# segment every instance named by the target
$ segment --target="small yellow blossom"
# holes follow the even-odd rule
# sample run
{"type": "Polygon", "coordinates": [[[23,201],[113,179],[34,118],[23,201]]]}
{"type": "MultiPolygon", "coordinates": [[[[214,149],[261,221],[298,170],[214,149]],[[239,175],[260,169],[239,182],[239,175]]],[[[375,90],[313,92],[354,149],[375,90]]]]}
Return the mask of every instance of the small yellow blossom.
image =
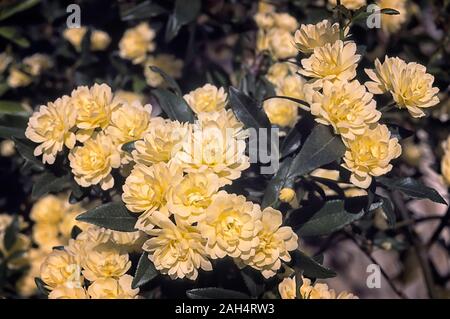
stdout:
{"type": "Polygon", "coordinates": [[[293,37],[292,32],[284,29],[278,28],[274,28],[267,31],[267,36],[269,44],[269,50],[275,59],[285,59],[297,56],[297,50],[293,42],[293,37]]]}
{"type": "Polygon", "coordinates": [[[350,180],[354,185],[363,188],[368,188],[372,180],[372,176],[380,176],[389,172],[392,168],[390,161],[401,155],[401,148],[397,138],[392,138],[389,129],[384,125],[378,124],[372,128],[368,126],[364,134],[356,136],[354,140],[342,139],[347,148],[344,157],[344,164],[341,164],[352,173],[350,180]]]}
{"type": "Polygon", "coordinates": [[[376,3],[380,9],[386,9],[388,8],[397,10],[400,13],[397,15],[393,15],[381,14],[381,27],[384,32],[388,33],[394,33],[399,31],[402,25],[406,22],[407,18],[407,13],[406,6],[407,0],[377,0],[376,3]]]}
{"type": "Polygon", "coordinates": [[[147,22],[142,22],[135,27],[127,30],[126,31],[123,36],[119,43],[119,54],[122,58],[131,60],[135,64],[139,64],[145,61],[147,52],[151,52],[155,50],[155,44],[153,40],[155,36],[155,31],[151,28],[147,22]]]}
{"type": "Polygon", "coordinates": [[[271,124],[277,125],[281,127],[290,127],[294,126],[297,121],[298,117],[298,107],[296,102],[286,99],[272,98],[264,101],[263,106],[264,110],[268,117],[271,124]]]}
{"type": "Polygon", "coordinates": [[[32,141],[39,144],[34,151],[35,156],[43,155],[42,159],[43,163],[53,164],[58,152],[62,151],[63,145],[70,149],[74,147],[76,140],[75,135],[72,129],[75,125],[76,119],[76,112],[71,105],[71,100],[68,96],[64,96],[46,105],[41,105],[38,111],[33,113],[29,120],[27,128],[25,132],[26,137],[32,141]]]}
{"type": "Polygon", "coordinates": [[[278,290],[280,295],[282,299],[296,299],[297,293],[296,282],[295,277],[291,278],[287,277],[288,278],[284,278],[282,282],[278,285],[278,290]]]}
{"type": "Polygon", "coordinates": [[[110,137],[101,133],[96,133],[93,137],[85,142],[83,146],[78,146],[71,150],[69,154],[70,166],[76,182],[83,187],[100,184],[101,188],[105,190],[112,188],[114,184],[114,179],[111,173],[111,169],[120,167],[120,155],[110,137]]]}
{"type": "Polygon", "coordinates": [[[283,81],[289,74],[289,73],[294,72],[296,67],[292,63],[286,62],[278,62],[271,65],[267,72],[266,77],[275,87],[280,86],[283,81]]]}
{"type": "Polygon", "coordinates": [[[300,289],[300,294],[303,299],[359,299],[354,295],[347,292],[342,292],[336,296],[335,290],[329,288],[327,284],[323,283],[319,283],[311,284],[311,280],[303,277],[303,283],[300,289]]]}
{"type": "Polygon", "coordinates": [[[88,296],[85,289],[82,287],[76,287],[58,286],[48,294],[48,299],[88,299],[88,296]]]}
{"type": "MultiPolygon", "coordinates": [[[[366,0],[342,0],[340,1],[341,5],[350,10],[357,10],[366,5],[366,0]]],[[[336,6],[337,4],[337,0],[328,0],[328,1],[332,6],[336,6]]]]}
{"type": "Polygon", "coordinates": [[[285,30],[286,30],[292,33],[293,32],[298,28],[298,23],[296,19],[292,16],[287,13],[275,13],[273,15],[275,27],[285,30]]]}
{"type": "Polygon", "coordinates": [[[345,42],[338,40],[332,44],[327,42],[323,47],[316,47],[311,57],[300,60],[303,68],[298,71],[303,75],[309,77],[320,79],[337,80],[352,80],[356,75],[356,68],[361,56],[355,53],[357,48],[355,43],[351,41],[345,42]]]}
{"type": "Polygon", "coordinates": [[[48,69],[52,67],[53,66],[53,62],[49,56],[45,54],[36,53],[31,56],[27,57],[23,60],[23,62],[28,68],[30,74],[34,76],[36,76],[40,75],[43,71],[48,69]]]}
{"type": "Polygon", "coordinates": [[[441,169],[443,177],[447,184],[450,185],[450,138],[449,136],[445,142],[444,141],[443,147],[444,151],[444,155],[441,161],[441,169]]]}
{"type": "MultiPolygon", "coordinates": [[[[299,30],[296,31],[294,35],[294,41],[295,45],[300,52],[307,54],[313,53],[315,48],[323,47],[326,44],[332,44],[340,39],[339,23],[330,24],[332,23],[328,20],[324,20],[316,24],[301,25],[299,30]]],[[[348,35],[348,27],[345,31],[344,36],[348,35]]]]}
{"type": "Polygon", "coordinates": [[[205,240],[203,240],[201,235],[196,227],[177,219],[175,224],[165,215],[159,212],[155,212],[152,216],[153,223],[158,227],[150,230],[146,231],[152,237],[144,243],[143,249],[149,252],[148,256],[155,266],[161,273],[169,275],[172,279],[185,278],[195,280],[198,275],[198,269],[202,269],[208,271],[213,269],[205,251],[205,240]]]}
{"type": "Polygon", "coordinates": [[[202,87],[196,89],[183,97],[191,108],[195,113],[208,112],[221,111],[219,110],[224,109],[227,103],[227,95],[223,87],[217,88],[215,85],[207,84],[202,87]]]}
{"type": "Polygon", "coordinates": [[[37,291],[36,283],[35,282],[35,278],[40,276],[40,269],[41,265],[44,261],[47,256],[46,252],[40,249],[30,249],[28,254],[29,264],[29,268],[24,276],[17,281],[16,287],[20,295],[24,297],[29,297],[35,295],[37,291]]]}
{"type": "Polygon", "coordinates": [[[49,289],[53,289],[59,286],[74,287],[80,287],[83,280],[83,278],[80,273],[81,268],[73,256],[64,250],[53,250],[47,257],[41,266],[40,277],[49,289]]]}
{"type": "Polygon", "coordinates": [[[30,213],[30,217],[34,222],[39,223],[57,224],[62,220],[64,211],[64,205],[61,199],[54,195],[46,195],[37,201],[33,206],[30,213]]]}
{"type": "MultiPolygon", "coordinates": [[[[98,30],[92,30],[90,40],[90,49],[93,51],[102,51],[106,49],[109,45],[111,41],[110,37],[106,32],[98,30]]],[[[77,51],[81,51],[81,47],[83,39],[87,31],[87,27],[82,27],[78,28],[71,28],[65,29],[63,33],[63,37],[73,45],[77,51]]]]}
{"type": "Polygon", "coordinates": [[[28,86],[32,81],[32,79],[29,75],[15,67],[11,67],[9,77],[8,75],[7,81],[8,85],[12,88],[16,88],[28,86]]]}
{"type": "Polygon", "coordinates": [[[121,103],[125,103],[132,104],[136,101],[140,102],[141,104],[145,104],[145,99],[143,95],[131,91],[119,90],[115,92],[115,98],[121,103]]]}
{"type": "Polygon", "coordinates": [[[58,234],[59,236],[59,230],[56,224],[38,223],[33,226],[33,239],[36,244],[43,250],[47,252],[51,252],[54,247],[59,246],[63,244],[60,240],[58,234]]]}
{"type": "Polygon", "coordinates": [[[133,279],[133,277],[129,275],[124,275],[118,279],[114,278],[105,278],[97,280],[91,284],[88,288],[88,292],[89,296],[93,299],[134,299],[138,297],[139,290],[138,288],[134,289],[131,286],[133,279]]]}
{"type": "Polygon", "coordinates": [[[295,190],[294,190],[291,188],[282,188],[279,195],[279,199],[280,201],[288,203],[292,201],[296,196],[295,190]]]}
{"type": "Polygon", "coordinates": [[[154,56],[149,56],[146,60],[144,64],[144,74],[147,84],[153,87],[165,87],[166,85],[165,81],[161,75],[151,70],[150,67],[154,66],[160,69],[172,78],[177,79],[181,78],[182,74],[183,65],[183,61],[181,59],[177,59],[174,55],[166,54],[159,54],[154,56]]]}
{"type": "Polygon", "coordinates": [[[244,197],[233,194],[229,194],[224,191],[221,191],[213,196],[212,202],[206,211],[205,218],[198,223],[198,227],[203,238],[207,239],[206,250],[212,259],[222,258],[228,255],[234,258],[238,258],[244,262],[254,256],[259,243],[258,233],[261,229],[261,211],[259,206],[247,201],[244,197]]]}

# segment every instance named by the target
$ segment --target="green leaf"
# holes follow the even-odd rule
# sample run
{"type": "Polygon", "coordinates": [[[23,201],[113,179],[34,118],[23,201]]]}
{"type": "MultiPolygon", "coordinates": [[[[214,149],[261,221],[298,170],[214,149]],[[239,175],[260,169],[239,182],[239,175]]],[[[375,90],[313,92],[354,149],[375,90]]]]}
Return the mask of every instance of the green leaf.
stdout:
{"type": "Polygon", "coordinates": [[[397,178],[379,177],[375,180],[390,190],[396,190],[400,191],[406,195],[413,198],[420,199],[428,199],[434,202],[446,205],[448,204],[436,190],[426,186],[422,183],[410,177],[402,178],[397,178]]]}
{"type": "Polygon", "coordinates": [[[18,29],[14,27],[6,26],[4,27],[0,27],[0,36],[10,41],[23,48],[27,48],[30,46],[30,42],[24,37],[23,37],[18,29]]]}
{"type": "Polygon", "coordinates": [[[76,220],[93,224],[102,227],[113,230],[125,232],[132,232],[136,231],[135,226],[137,218],[134,214],[130,213],[122,202],[110,202],[97,207],[77,216],[76,220]]]}
{"type": "Polygon", "coordinates": [[[345,147],[340,137],[332,133],[330,129],[326,126],[318,124],[312,131],[306,140],[302,148],[298,154],[293,160],[290,171],[288,175],[301,176],[306,174],[317,168],[341,159],[345,152],[345,147]]]}
{"type": "Polygon", "coordinates": [[[251,299],[248,295],[240,292],[221,288],[211,287],[207,288],[191,289],[186,292],[188,298],[193,299],[251,299]]]}
{"type": "Polygon", "coordinates": [[[25,160],[42,169],[46,168],[45,167],[41,160],[34,156],[34,147],[29,144],[26,140],[22,140],[17,138],[13,138],[14,143],[16,148],[19,153],[25,160]]]}
{"type": "Polygon", "coordinates": [[[141,256],[139,260],[132,284],[132,288],[134,289],[139,287],[147,283],[157,276],[159,273],[156,269],[153,263],[149,260],[148,255],[148,253],[144,252],[141,256]]]}
{"type": "Polygon", "coordinates": [[[148,0],[141,3],[126,10],[124,10],[120,13],[122,21],[128,21],[142,19],[147,19],[163,14],[167,13],[167,10],[159,5],[148,0]]]}
{"type": "Polygon", "coordinates": [[[414,135],[414,132],[406,129],[398,125],[390,123],[386,123],[386,125],[388,128],[391,134],[391,137],[396,138],[400,141],[400,140],[405,139],[414,135]]]}
{"type": "Polygon", "coordinates": [[[332,270],[323,266],[314,258],[308,256],[302,252],[297,250],[291,253],[294,265],[302,270],[304,275],[309,278],[320,278],[322,279],[335,277],[336,273],[332,270]]]}
{"type": "Polygon", "coordinates": [[[18,138],[25,138],[25,132],[28,120],[28,117],[24,116],[21,114],[0,114],[0,137],[7,138],[17,137],[18,138]]]}
{"type": "Polygon", "coordinates": [[[281,145],[281,157],[283,158],[298,150],[298,149],[301,145],[302,141],[301,139],[302,135],[297,126],[296,124],[289,132],[283,141],[281,145]]]}
{"type": "Polygon", "coordinates": [[[3,243],[6,250],[7,251],[8,251],[13,247],[16,242],[18,233],[20,229],[18,216],[16,214],[13,219],[6,229],[4,234],[3,243]]]}
{"type": "Polygon", "coordinates": [[[75,227],[74,225],[71,231],[71,239],[76,239],[76,238],[82,231],[79,227],[75,225],[75,227]]]}
{"type": "Polygon", "coordinates": [[[14,101],[0,100],[0,114],[15,114],[24,115],[28,113],[23,107],[21,102],[14,101]]]}
{"type": "Polygon", "coordinates": [[[70,184],[71,178],[70,173],[62,176],[57,176],[51,172],[47,171],[42,174],[36,181],[33,186],[32,191],[32,198],[37,199],[46,194],[54,192],[59,192],[71,185],[70,184]]]}
{"type": "MultiPolygon", "coordinates": [[[[301,217],[304,219],[294,225],[294,228],[299,236],[317,236],[326,235],[341,229],[351,223],[361,218],[365,214],[365,210],[361,209],[358,213],[351,213],[346,210],[344,200],[331,200],[324,203],[324,205],[318,210],[308,216],[305,212],[301,217]]],[[[303,211],[298,210],[291,213],[291,215],[296,214],[301,215],[303,211]]]]}
{"type": "Polygon", "coordinates": [[[49,294],[49,290],[46,288],[46,284],[40,278],[36,277],[35,279],[35,283],[38,289],[38,290],[42,295],[47,296],[49,294]]]}
{"type": "Polygon", "coordinates": [[[262,202],[262,207],[265,208],[269,206],[275,207],[278,202],[278,197],[281,190],[286,187],[292,187],[295,179],[291,176],[289,174],[292,162],[292,158],[287,158],[281,163],[279,168],[277,172],[269,182],[265,190],[264,195],[262,202]]]}
{"type": "Polygon", "coordinates": [[[6,138],[8,139],[14,137],[22,138],[25,137],[23,129],[16,127],[12,127],[1,125],[0,126],[0,137],[2,138],[6,138]]]}
{"type": "Polygon", "coordinates": [[[248,267],[245,268],[241,270],[241,274],[245,284],[248,289],[251,296],[256,298],[263,294],[265,290],[265,286],[263,277],[262,277],[261,273],[258,272],[248,267]]]}
{"type": "Polygon", "coordinates": [[[22,0],[18,1],[15,2],[18,2],[1,9],[0,14],[0,21],[5,19],[18,13],[28,9],[36,5],[41,1],[39,0],[22,0]]]}
{"type": "Polygon", "coordinates": [[[195,20],[199,14],[201,9],[201,0],[192,0],[188,1],[184,0],[176,0],[175,5],[174,12],[170,15],[169,20],[167,24],[165,36],[165,41],[168,42],[172,40],[178,33],[181,27],[195,20]]]}
{"type": "Polygon", "coordinates": [[[181,122],[185,122],[194,123],[194,116],[192,111],[189,106],[183,98],[167,90],[163,89],[156,89],[151,92],[157,98],[159,103],[161,107],[171,120],[177,120],[181,122]]]}
{"type": "Polygon", "coordinates": [[[248,128],[253,128],[255,129],[264,128],[271,129],[271,124],[264,111],[264,110],[259,107],[258,106],[256,101],[247,95],[237,89],[233,87],[230,87],[229,92],[229,102],[232,109],[237,118],[248,128]]]}
{"type": "Polygon", "coordinates": [[[122,145],[121,150],[126,152],[131,153],[134,149],[135,151],[135,142],[137,141],[133,141],[126,143],[122,145]]]}
{"type": "Polygon", "coordinates": [[[398,10],[390,8],[384,8],[380,10],[381,15],[382,14],[391,15],[398,15],[401,13],[398,10]]]}
{"type": "Polygon", "coordinates": [[[159,74],[164,80],[170,89],[172,89],[178,96],[182,96],[182,92],[179,86],[174,79],[165,72],[159,68],[155,66],[150,66],[151,71],[152,71],[159,74]]]}
{"type": "Polygon", "coordinates": [[[394,227],[396,222],[396,216],[393,203],[392,202],[389,198],[383,197],[381,197],[382,205],[381,207],[386,216],[388,224],[390,227],[394,227]]]}

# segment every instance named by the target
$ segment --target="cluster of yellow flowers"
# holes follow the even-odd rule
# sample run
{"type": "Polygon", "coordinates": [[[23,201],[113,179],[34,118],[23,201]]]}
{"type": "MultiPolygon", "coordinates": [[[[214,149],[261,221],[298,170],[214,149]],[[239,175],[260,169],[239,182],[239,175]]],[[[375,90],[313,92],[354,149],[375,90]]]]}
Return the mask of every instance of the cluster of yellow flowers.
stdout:
{"type": "Polygon", "coordinates": [[[68,245],[62,249],[55,249],[44,260],[40,268],[40,277],[50,291],[49,299],[127,299],[138,298],[139,289],[133,289],[131,285],[133,277],[127,274],[131,266],[129,258],[129,252],[134,251],[142,244],[142,232],[125,233],[108,230],[95,226],[89,226],[74,239],[71,239],[68,245]]]}
{"type": "Polygon", "coordinates": [[[31,84],[33,80],[40,76],[42,72],[49,69],[53,66],[53,62],[50,57],[46,54],[40,53],[36,53],[30,56],[24,58],[20,64],[10,66],[14,59],[9,52],[2,52],[0,55],[0,74],[2,74],[9,68],[9,74],[7,79],[7,83],[9,87],[14,88],[25,87],[31,84]]]}
{"type": "Polygon", "coordinates": [[[302,277],[302,285],[297,293],[297,286],[295,277],[291,278],[287,277],[280,283],[278,287],[279,293],[282,299],[349,299],[358,299],[358,297],[350,293],[344,291],[336,295],[335,290],[329,288],[327,284],[323,283],[316,283],[312,284],[310,279],[302,277]]]}
{"type": "MultiPolygon", "coordinates": [[[[90,50],[95,51],[103,51],[107,49],[111,41],[110,36],[106,32],[99,30],[92,30],[90,37],[90,50]]],[[[63,37],[72,44],[76,51],[80,52],[83,39],[86,34],[88,30],[85,26],[77,28],[71,28],[65,29],[63,33],[63,37]]]]}
{"type": "Polygon", "coordinates": [[[444,143],[443,142],[444,155],[441,162],[441,169],[443,177],[445,181],[449,186],[450,184],[450,135],[444,143]]]}

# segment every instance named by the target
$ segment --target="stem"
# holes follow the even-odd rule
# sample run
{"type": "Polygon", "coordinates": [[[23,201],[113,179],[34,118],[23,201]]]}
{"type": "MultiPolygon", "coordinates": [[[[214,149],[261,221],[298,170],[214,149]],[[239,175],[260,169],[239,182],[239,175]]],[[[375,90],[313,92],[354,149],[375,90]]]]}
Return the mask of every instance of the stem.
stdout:
{"type": "Polygon", "coordinates": [[[343,19],[341,9],[341,2],[342,1],[338,0],[337,1],[338,18],[340,33],[340,40],[344,41],[344,36],[343,19]]]}
{"type": "Polygon", "coordinates": [[[379,111],[382,112],[387,112],[394,108],[396,104],[396,102],[393,102],[389,103],[390,104],[383,106],[382,109],[381,107],[379,111]]]}
{"type": "Polygon", "coordinates": [[[450,219],[450,208],[449,208],[436,229],[427,244],[428,248],[429,247],[436,241],[439,239],[441,233],[444,229],[449,223],[450,219]]]}

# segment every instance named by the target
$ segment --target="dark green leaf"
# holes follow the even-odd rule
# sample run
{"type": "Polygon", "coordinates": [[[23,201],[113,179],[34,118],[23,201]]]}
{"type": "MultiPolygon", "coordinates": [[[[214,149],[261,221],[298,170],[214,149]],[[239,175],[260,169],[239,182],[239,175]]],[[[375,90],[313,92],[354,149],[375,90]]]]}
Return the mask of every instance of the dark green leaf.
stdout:
{"type": "Polygon", "coordinates": [[[165,72],[159,68],[155,66],[150,66],[151,71],[152,71],[159,74],[164,80],[170,89],[172,89],[178,96],[182,96],[182,92],[179,86],[174,79],[165,72]]]}
{"type": "Polygon", "coordinates": [[[0,137],[2,138],[6,138],[8,139],[12,137],[24,138],[25,137],[24,132],[25,132],[24,129],[17,127],[12,127],[0,124],[0,137]]]}
{"type": "Polygon", "coordinates": [[[0,10],[0,21],[5,19],[18,13],[28,9],[36,5],[41,1],[39,0],[20,0],[0,10]]]}
{"type": "Polygon", "coordinates": [[[32,191],[32,198],[37,199],[42,196],[48,193],[60,192],[65,188],[69,186],[71,178],[69,174],[61,176],[57,176],[52,173],[47,171],[42,174],[36,181],[33,186],[32,191]]]}
{"type": "Polygon", "coordinates": [[[49,290],[46,287],[45,283],[40,278],[36,277],[35,280],[35,282],[39,292],[43,295],[46,296],[49,294],[49,290]]]}
{"type": "Polygon", "coordinates": [[[23,115],[29,113],[23,108],[22,103],[15,101],[0,100],[0,114],[21,114],[23,115]]]}
{"type": "Polygon", "coordinates": [[[149,260],[148,255],[148,253],[144,252],[141,256],[139,260],[132,284],[132,288],[134,289],[139,287],[147,283],[157,276],[159,273],[156,269],[153,263],[149,260]]]}
{"type": "Polygon", "coordinates": [[[256,298],[257,297],[264,293],[265,289],[264,279],[260,273],[248,267],[245,268],[241,270],[241,274],[245,283],[245,284],[249,291],[251,296],[256,298]]]}
{"type": "Polygon", "coordinates": [[[243,293],[236,291],[226,289],[212,287],[208,288],[191,289],[186,292],[188,298],[193,299],[250,299],[250,297],[243,293]]]}
{"type": "Polygon", "coordinates": [[[380,177],[375,180],[385,186],[390,190],[397,190],[413,198],[422,199],[428,199],[434,202],[443,204],[447,205],[446,201],[442,197],[436,190],[426,186],[422,183],[410,177],[402,178],[396,178],[380,177]]]}
{"type": "Polygon", "coordinates": [[[391,133],[391,137],[396,138],[400,141],[400,140],[405,139],[409,137],[414,135],[414,132],[413,132],[395,124],[386,124],[389,129],[390,133],[391,133]]]}
{"type": "Polygon", "coordinates": [[[381,14],[394,15],[398,15],[401,13],[398,10],[390,8],[384,8],[383,9],[382,8],[380,12],[381,14]]]}
{"type": "Polygon", "coordinates": [[[281,163],[279,168],[277,172],[269,182],[267,185],[262,202],[262,207],[264,208],[270,206],[275,206],[278,202],[278,197],[281,190],[286,187],[292,187],[295,179],[291,176],[289,176],[289,173],[292,162],[292,158],[287,158],[281,163]]]}
{"type": "Polygon", "coordinates": [[[102,227],[118,231],[127,232],[132,232],[136,231],[135,226],[137,219],[136,215],[129,212],[125,206],[122,202],[111,202],[97,207],[77,216],[76,220],[93,224],[102,227]]]}
{"type": "Polygon", "coordinates": [[[6,229],[4,234],[3,243],[6,250],[7,251],[8,251],[13,247],[16,242],[18,233],[20,229],[18,216],[16,214],[6,229]]]}
{"type": "Polygon", "coordinates": [[[302,141],[301,139],[302,135],[297,126],[294,126],[289,132],[283,141],[281,145],[281,156],[282,158],[287,156],[296,151],[300,146],[302,141]]]}
{"type": "Polygon", "coordinates": [[[257,129],[262,128],[271,129],[271,124],[264,111],[258,106],[256,101],[247,95],[233,87],[230,87],[229,92],[230,105],[234,113],[239,120],[248,128],[252,128],[257,129]]]}
{"type": "Polygon", "coordinates": [[[169,19],[166,29],[165,37],[165,41],[168,42],[172,40],[178,33],[181,27],[195,20],[200,12],[201,6],[201,0],[192,0],[188,1],[182,0],[176,0],[175,4],[175,8],[169,19]]]}
{"type": "Polygon", "coordinates": [[[396,216],[393,203],[392,202],[389,198],[383,197],[381,198],[382,202],[382,206],[381,206],[386,216],[388,224],[390,227],[394,227],[396,222],[396,216]]]}
{"type": "Polygon", "coordinates": [[[30,43],[25,37],[23,37],[18,29],[14,27],[4,26],[6,27],[0,27],[0,36],[10,41],[23,48],[25,48],[29,47],[30,43]]]}
{"type": "Polygon", "coordinates": [[[335,277],[336,273],[332,270],[323,266],[315,260],[315,258],[310,257],[298,250],[297,250],[290,254],[293,260],[293,264],[297,267],[303,270],[303,274],[307,277],[312,278],[320,278],[322,279],[335,277]]]}
{"type": "Polygon", "coordinates": [[[147,19],[163,14],[167,13],[167,10],[155,3],[149,0],[139,3],[139,4],[121,12],[121,17],[122,21],[127,21],[141,19],[147,19]]]}
{"type": "Polygon", "coordinates": [[[192,111],[189,106],[183,98],[167,90],[163,89],[156,89],[151,92],[157,98],[159,103],[161,107],[171,120],[177,120],[181,122],[185,122],[194,123],[194,116],[192,111]]]}
{"type": "Polygon", "coordinates": [[[126,152],[131,153],[135,148],[135,141],[131,141],[131,142],[126,143],[122,145],[121,149],[126,152]]]}
{"type": "Polygon", "coordinates": [[[75,225],[72,229],[71,232],[71,237],[72,239],[76,239],[76,238],[82,231],[79,227],[75,225]]]}

